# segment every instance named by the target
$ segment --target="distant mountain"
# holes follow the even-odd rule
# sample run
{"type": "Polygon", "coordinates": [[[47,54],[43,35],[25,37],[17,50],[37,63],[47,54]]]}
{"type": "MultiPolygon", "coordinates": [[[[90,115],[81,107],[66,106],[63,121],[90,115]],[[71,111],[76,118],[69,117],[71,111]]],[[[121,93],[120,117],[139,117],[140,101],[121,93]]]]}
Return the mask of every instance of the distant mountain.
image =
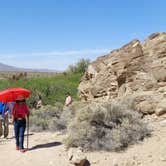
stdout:
{"type": "Polygon", "coordinates": [[[12,66],[11,66],[1,63],[0,64],[0,71],[16,71],[20,69],[12,66]]]}
{"type": "Polygon", "coordinates": [[[0,64],[0,71],[11,71],[26,72],[59,72],[55,70],[43,69],[34,69],[20,68],[8,65],[1,63],[0,64]]]}

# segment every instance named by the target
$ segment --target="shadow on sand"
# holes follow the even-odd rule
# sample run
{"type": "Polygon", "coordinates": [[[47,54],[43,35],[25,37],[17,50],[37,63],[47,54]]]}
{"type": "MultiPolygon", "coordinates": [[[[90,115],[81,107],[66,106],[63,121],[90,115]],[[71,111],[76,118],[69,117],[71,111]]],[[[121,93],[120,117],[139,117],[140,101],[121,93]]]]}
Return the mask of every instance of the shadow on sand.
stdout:
{"type": "Polygon", "coordinates": [[[90,162],[87,160],[86,161],[84,165],[85,166],[91,166],[90,162]]]}
{"type": "Polygon", "coordinates": [[[28,149],[28,151],[39,149],[44,148],[50,148],[56,146],[62,145],[62,143],[60,142],[50,142],[52,143],[41,144],[34,146],[33,147],[28,149]]]}
{"type": "MultiPolygon", "coordinates": [[[[14,135],[10,137],[5,138],[8,140],[13,139],[16,137],[14,135]]],[[[31,133],[29,134],[28,135],[29,136],[31,136],[35,134],[31,133]]],[[[27,135],[26,133],[24,136],[25,137],[27,137],[27,135]]]]}

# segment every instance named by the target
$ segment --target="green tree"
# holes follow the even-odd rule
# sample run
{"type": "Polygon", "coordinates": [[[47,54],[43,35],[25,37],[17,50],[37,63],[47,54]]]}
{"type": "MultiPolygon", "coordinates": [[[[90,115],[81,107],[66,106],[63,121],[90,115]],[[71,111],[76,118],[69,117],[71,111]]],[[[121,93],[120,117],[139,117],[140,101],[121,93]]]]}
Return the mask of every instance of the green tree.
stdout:
{"type": "Polygon", "coordinates": [[[71,65],[68,67],[68,71],[72,73],[84,73],[87,69],[90,63],[90,60],[89,59],[85,59],[84,58],[80,59],[77,63],[76,61],[75,65],[71,65]]]}

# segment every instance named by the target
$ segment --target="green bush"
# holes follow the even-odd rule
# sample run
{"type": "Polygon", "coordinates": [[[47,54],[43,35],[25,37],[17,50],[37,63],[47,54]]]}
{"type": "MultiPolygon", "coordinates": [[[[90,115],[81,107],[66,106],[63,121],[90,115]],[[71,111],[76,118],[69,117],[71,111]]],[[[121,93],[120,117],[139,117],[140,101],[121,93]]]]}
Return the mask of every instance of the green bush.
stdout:
{"type": "Polygon", "coordinates": [[[119,101],[120,102],[112,102],[111,104],[107,103],[93,103],[79,109],[76,114],[74,118],[70,123],[68,127],[68,136],[64,141],[67,148],[74,147],[82,147],[88,150],[105,150],[109,151],[114,150],[120,150],[143,139],[146,136],[150,134],[150,132],[147,127],[145,123],[141,120],[141,115],[136,112],[127,108],[128,106],[119,101]]]}

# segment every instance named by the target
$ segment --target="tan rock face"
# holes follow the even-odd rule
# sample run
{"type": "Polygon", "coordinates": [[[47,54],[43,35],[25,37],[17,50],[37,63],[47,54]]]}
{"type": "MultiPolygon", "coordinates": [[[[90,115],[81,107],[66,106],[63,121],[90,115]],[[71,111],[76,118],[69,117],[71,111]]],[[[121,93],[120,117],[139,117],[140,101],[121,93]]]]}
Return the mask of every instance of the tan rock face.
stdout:
{"type": "MultiPolygon", "coordinates": [[[[166,33],[154,33],[147,38],[143,43],[138,40],[134,40],[129,43],[121,48],[114,50],[109,54],[101,57],[92,63],[90,65],[81,82],[79,86],[79,93],[82,100],[93,100],[96,98],[103,98],[107,97],[115,99],[125,96],[129,94],[134,94],[142,92],[146,92],[151,91],[156,92],[160,99],[164,97],[166,86],[166,33]]],[[[138,102],[139,108],[144,108],[144,111],[150,113],[155,112],[156,106],[158,103],[150,103],[153,101],[148,101],[140,102],[140,106],[138,102]],[[148,102],[150,106],[145,106],[148,102]]],[[[152,94],[155,95],[155,93],[152,94]]]]}

